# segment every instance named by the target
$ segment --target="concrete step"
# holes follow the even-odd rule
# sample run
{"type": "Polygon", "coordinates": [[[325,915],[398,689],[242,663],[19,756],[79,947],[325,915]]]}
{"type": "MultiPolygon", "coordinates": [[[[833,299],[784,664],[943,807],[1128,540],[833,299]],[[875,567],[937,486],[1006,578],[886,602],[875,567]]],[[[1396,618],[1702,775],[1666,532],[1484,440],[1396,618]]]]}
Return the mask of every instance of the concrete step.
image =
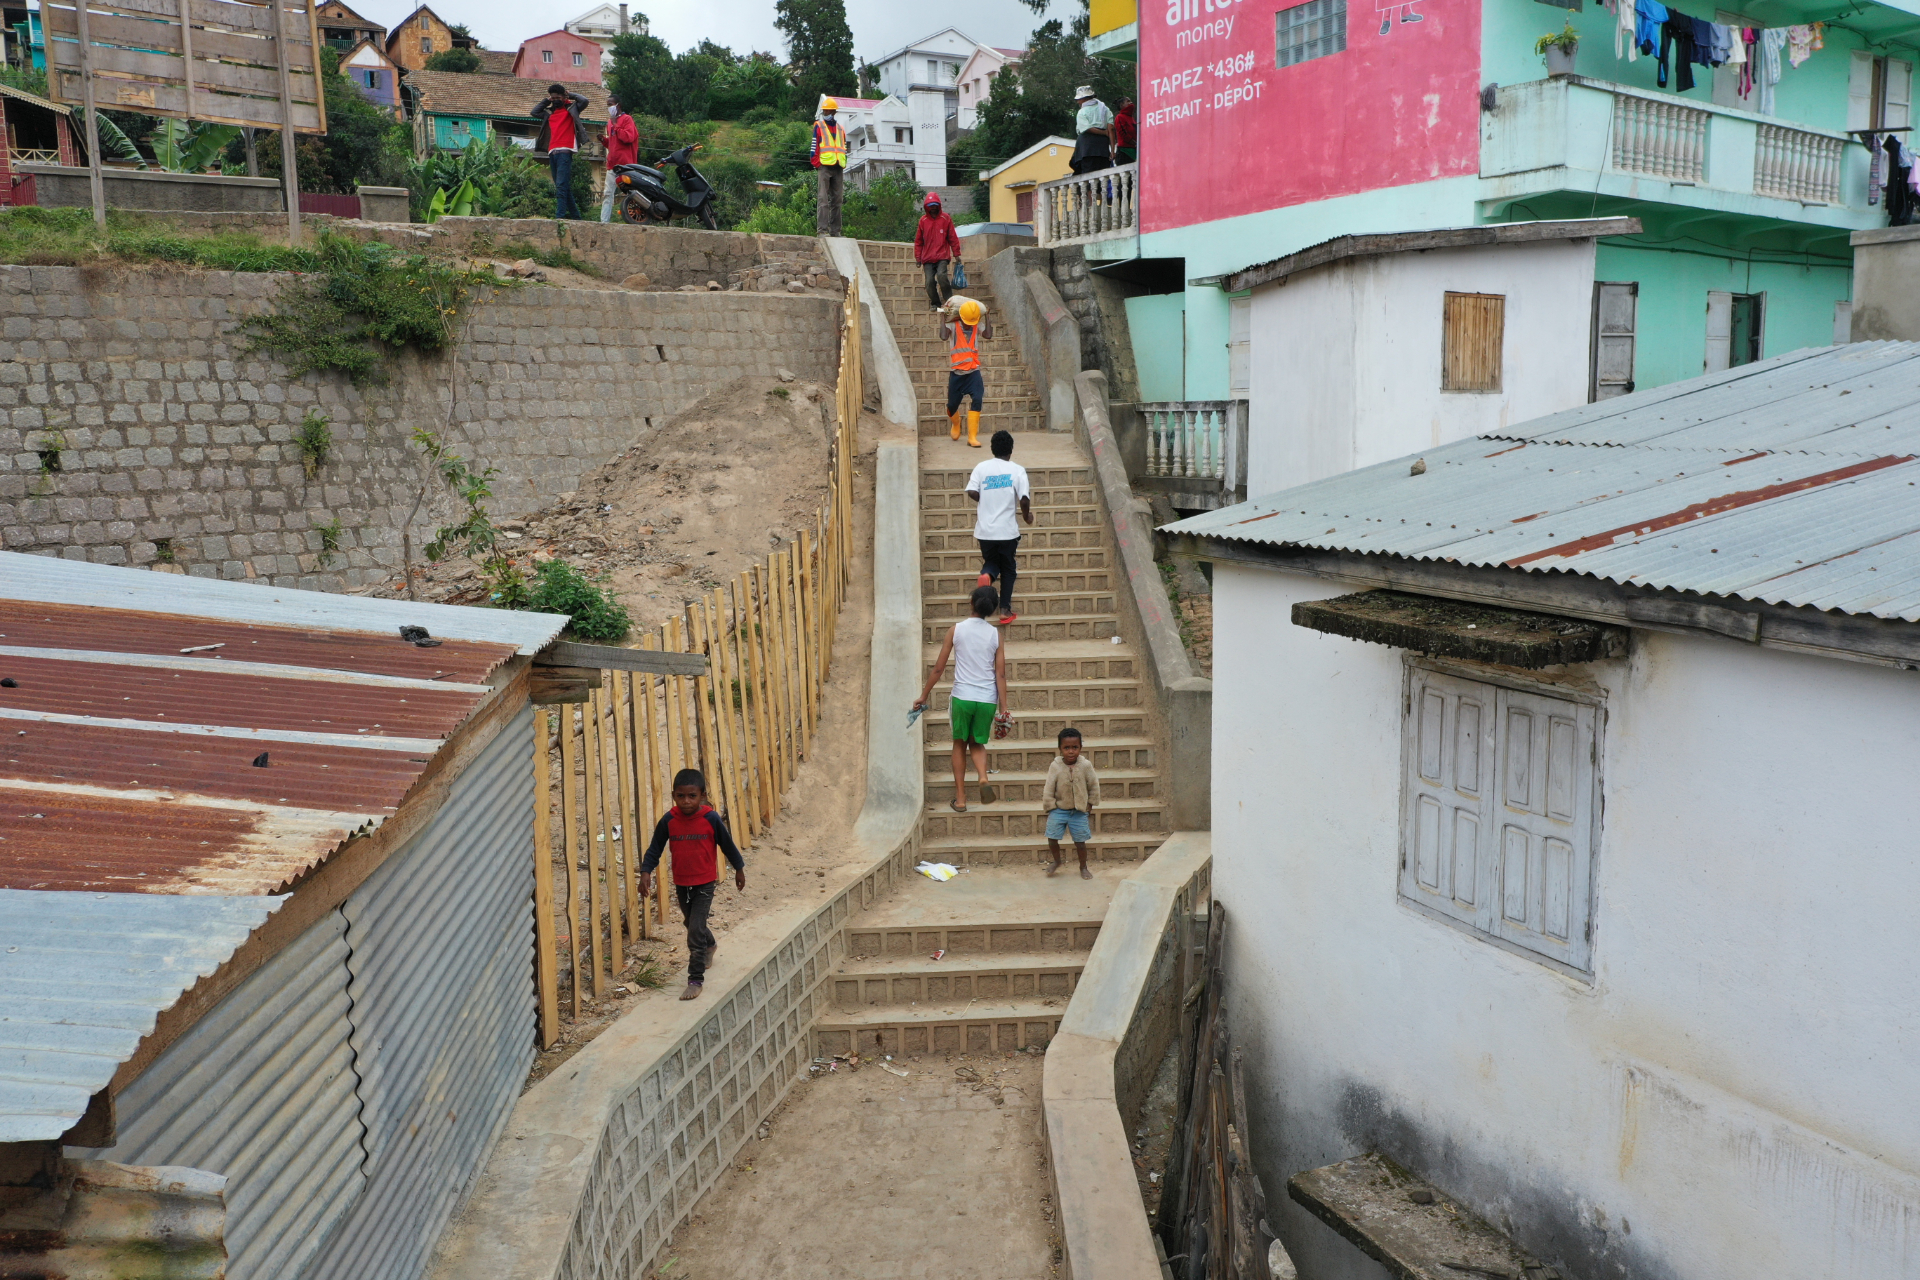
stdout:
{"type": "MultiPolygon", "coordinates": [[[[971,800],[966,813],[951,810],[946,800],[928,803],[923,834],[928,841],[947,838],[1044,847],[1046,817],[1033,802],[1015,802],[1003,798],[990,805],[971,800]]],[[[1091,818],[1096,836],[1120,836],[1135,840],[1148,833],[1164,839],[1166,818],[1164,801],[1156,798],[1108,800],[1105,796],[1091,818]]],[[[975,784],[969,779],[970,793],[975,784]]]]}
{"type": "MultiPolygon", "coordinates": [[[[987,744],[991,782],[997,785],[1002,777],[1020,774],[1036,774],[1044,781],[1045,772],[1057,753],[1055,741],[1011,737],[987,744]]],[[[1124,735],[1116,738],[1084,739],[1084,753],[1102,773],[1127,770],[1156,771],[1159,758],[1156,742],[1143,735],[1124,735]]],[[[925,760],[928,777],[943,777],[951,785],[951,739],[934,740],[930,737],[925,744],[925,760]]]]}
{"type": "MultiPolygon", "coordinates": [[[[1102,805],[1124,799],[1163,804],[1159,774],[1152,770],[1100,770],[1102,805]]],[[[998,798],[992,808],[1007,806],[1037,806],[1043,792],[1047,769],[1004,771],[989,776],[989,783],[998,789],[998,798]]],[[[956,794],[950,767],[950,749],[941,753],[937,764],[930,758],[926,774],[926,796],[930,808],[944,809],[956,794]]],[[[976,783],[969,768],[967,788],[972,805],[976,783]]]]}
{"type": "Polygon", "coordinates": [[[935,952],[897,958],[870,958],[843,962],[829,978],[830,999],[835,1010],[850,1011],[869,1008],[913,1009],[917,1005],[929,1005],[918,1014],[950,1012],[949,1002],[1069,998],[1084,966],[1085,951],[1015,953],[947,954],[937,961],[931,958],[935,952]]]}
{"type": "MultiPolygon", "coordinates": [[[[1098,511],[1096,493],[1092,486],[1049,475],[1039,480],[1029,474],[1030,502],[1036,512],[1057,507],[1098,511]]],[[[919,505],[922,511],[954,510],[972,512],[978,506],[965,490],[966,475],[960,475],[958,484],[921,484],[919,505]]]]}
{"type": "MultiPolygon", "coordinates": [[[[1043,834],[990,836],[954,836],[928,837],[922,842],[921,857],[927,860],[985,869],[1013,870],[1043,866],[1051,859],[1043,834]]],[[[1088,845],[1090,861],[1107,865],[1109,875],[1115,865],[1142,861],[1165,841],[1165,832],[1104,833],[1097,831],[1088,845]]],[[[1063,843],[1063,853],[1071,853],[1071,846],[1063,843]]],[[[1119,873],[1126,874],[1131,868],[1122,868],[1119,873]]]]}
{"type": "MultiPolygon", "coordinates": [[[[1023,579],[1030,573],[1111,570],[1113,555],[1107,548],[1049,549],[1030,548],[1024,536],[1019,554],[1019,570],[1023,579]]],[[[922,574],[969,575],[976,581],[981,562],[977,547],[969,549],[925,553],[922,557],[922,574]]]]}
{"type": "MultiPolygon", "coordinates": [[[[1009,707],[1017,719],[1023,716],[1059,716],[1066,723],[1075,723],[1073,717],[1083,715],[1102,717],[1143,714],[1147,695],[1140,680],[1028,683],[1010,679],[1008,691],[1009,707]]],[[[926,714],[946,724],[943,741],[950,736],[950,684],[936,685],[932,705],[926,714]]]]}
{"type": "MultiPolygon", "coordinates": [[[[1018,565],[1017,594],[1080,593],[1093,591],[1111,593],[1114,587],[1108,570],[1051,571],[1036,568],[1026,562],[1018,565]]],[[[978,565],[972,573],[922,575],[923,598],[965,602],[978,584],[978,565]]]]}
{"type": "MultiPolygon", "coordinates": [[[[1037,523],[1033,526],[1022,525],[1022,536],[1018,553],[1023,566],[1030,555],[1047,554],[1108,553],[1102,529],[1093,525],[1051,527],[1037,523]]],[[[929,522],[923,518],[922,555],[970,555],[978,561],[979,551],[971,522],[962,523],[950,514],[933,518],[944,527],[929,530],[926,526],[929,522]]]]}
{"type": "MultiPolygon", "coordinates": [[[[1101,540],[1089,545],[1102,545],[1105,530],[1096,510],[1089,507],[1042,507],[1033,510],[1033,524],[1021,523],[1021,552],[1025,551],[1030,541],[1037,536],[1067,532],[1086,532],[1101,540]]],[[[972,538],[977,522],[976,509],[969,500],[964,508],[948,505],[945,510],[923,508],[921,519],[923,537],[937,535],[972,538]]],[[[924,549],[947,549],[950,544],[931,545],[923,541],[924,549]]]]}
{"type": "MultiPolygon", "coordinates": [[[[1091,502],[1096,488],[1091,466],[1027,465],[1016,442],[1015,458],[1027,468],[1030,488],[1037,493],[1070,489],[1083,492],[1088,496],[1083,500],[1091,502]]],[[[966,483],[971,473],[970,464],[964,467],[950,466],[923,466],[919,486],[923,496],[929,492],[948,491],[959,494],[963,502],[966,483]]]]}
{"type": "MultiPolygon", "coordinates": [[[[1069,640],[1107,639],[1118,634],[1118,620],[1110,614],[1071,615],[1057,618],[1040,616],[1028,612],[1017,587],[1014,603],[1019,618],[1001,628],[1007,644],[1069,640]]],[[[923,621],[923,645],[940,643],[953,619],[923,621]]],[[[1061,720],[1054,728],[1063,727],[1066,722],[1061,720]]]]}
{"type": "MultiPolygon", "coordinates": [[[[858,1052],[864,1060],[886,1054],[901,1058],[934,1053],[1005,1053],[1028,1049],[1044,1049],[1057,1032],[1068,1000],[1063,996],[993,1003],[960,1002],[935,1008],[924,1014],[917,1010],[889,1007],[852,1011],[825,1010],[815,1024],[811,1037],[814,1056],[858,1052]]],[[[904,1070],[930,1069],[916,1064],[901,1064],[904,1070]]]]}
{"type": "MultiPolygon", "coordinates": [[[[1116,619],[1116,600],[1112,589],[1090,589],[1078,592],[1047,592],[1028,589],[1022,580],[1015,585],[1013,607],[1023,620],[1116,619]]],[[[965,596],[956,595],[945,599],[929,598],[923,601],[923,619],[932,622],[942,621],[953,622],[971,616],[971,608],[965,596]]]]}
{"type": "MultiPolygon", "coordinates": [[[[1050,749],[1056,744],[1058,731],[1069,726],[1080,729],[1086,742],[1090,744],[1147,736],[1153,727],[1143,710],[1122,708],[1101,712],[1088,709],[1073,714],[1047,713],[1016,714],[1013,729],[1000,743],[1050,749]]],[[[951,746],[951,722],[945,712],[928,712],[921,722],[927,727],[924,741],[928,751],[951,746]]]]}

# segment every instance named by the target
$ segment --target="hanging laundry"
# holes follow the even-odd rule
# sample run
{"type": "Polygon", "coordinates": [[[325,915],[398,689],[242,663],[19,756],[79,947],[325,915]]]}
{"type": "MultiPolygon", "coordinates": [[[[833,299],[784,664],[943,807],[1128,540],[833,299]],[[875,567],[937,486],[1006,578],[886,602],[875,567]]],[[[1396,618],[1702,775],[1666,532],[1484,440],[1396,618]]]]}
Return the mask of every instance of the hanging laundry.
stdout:
{"type": "Polygon", "coordinates": [[[1745,66],[1747,62],[1745,28],[1727,27],[1728,43],[1726,64],[1745,66]]]}
{"type": "Polygon", "coordinates": [[[1694,19],[1675,10],[1669,9],[1667,21],[1662,25],[1657,67],[1657,85],[1663,88],[1668,86],[1670,59],[1674,91],[1684,93],[1695,87],[1691,66],[1697,61],[1696,52],[1694,19]]]}
{"type": "Polygon", "coordinates": [[[1753,92],[1755,71],[1757,66],[1756,45],[1759,38],[1759,30],[1752,28],[1740,28],[1736,33],[1738,37],[1736,45],[1740,67],[1736,90],[1742,100],[1750,99],[1753,92]]]}
{"type": "Polygon", "coordinates": [[[1870,164],[1868,178],[1867,202],[1870,207],[1879,205],[1884,181],[1883,168],[1887,158],[1881,146],[1881,136],[1877,133],[1866,133],[1862,139],[1870,154],[1870,164]]]}
{"type": "Polygon", "coordinates": [[[1896,136],[1889,135],[1883,145],[1889,171],[1885,191],[1890,226],[1904,226],[1913,224],[1915,212],[1915,195],[1912,185],[1913,171],[1913,155],[1896,136]]]}
{"type": "Polygon", "coordinates": [[[1789,64],[1796,69],[1809,59],[1816,48],[1822,47],[1821,36],[1814,25],[1795,25],[1785,28],[1789,52],[1789,64]]]}
{"type": "Polygon", "coordinates": [[[1731,28],[1724,24],[1696,20],[1696,46],[1704,46],[1701,50],[1703,64],[1718,67],[1726,64],[1731,59],[1731,28]],[[1702,33],[1706,39],[1701,40],[1702,33]]]}
{"type": "MultiPolygon", "coordinates": [[[[1635,24],[1635,45],[1641,54],[1653,55],[1662,28],[1669,16],[1666,7],[1658,0],[1634,0],[1635,24]]],[[[1660,84],[1665,85],[1665,70],[1660,73],[1660,84]]]]}
{"type": "Polygon", "coordinates": [[[1761,31],[1758,46],[1761,66],[1756,76],[1757,94],[1757,111],[1769,115],[1775,114],[1775,89],[1782,76],[1781,51],[1787,43],[1787,30],[1780,28],[1768,28],[1761,31]]]}
{"type": "Polygon", "coordinates": [[[1636,31],[1637,21],[1637,7],[1633,0],[1609,0],[1608,6],[1615,16],[1614,36],[1616,59],[1623,57],[1630,62],[1636,61],[1639,53],[1636,31]]]}

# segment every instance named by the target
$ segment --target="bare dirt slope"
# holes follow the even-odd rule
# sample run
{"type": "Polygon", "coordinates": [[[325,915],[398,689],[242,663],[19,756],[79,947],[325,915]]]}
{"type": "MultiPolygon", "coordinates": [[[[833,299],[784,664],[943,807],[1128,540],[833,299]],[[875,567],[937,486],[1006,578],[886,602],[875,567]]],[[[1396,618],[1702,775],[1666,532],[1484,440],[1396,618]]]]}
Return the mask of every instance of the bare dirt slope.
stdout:
{"type": "MultiPolygon", "coordinates": [[[[560,555],[594,579],[602,578],[632,616],[636,633],[653,628],[707,590],[759,562],[812,522],[827,490],[827,462],[834,409],[830,387],[769,377],[735,380],[662,423],[643,417],[635,445],[587,477],[573,493],[524,519],[499,521],[509,553],[525,553],[529,563],[560,555]]],[[[488,598],[475,563],[461,557],[419,569],[415,580],[420,599],[483,605],[488,598]]],[[[405,583],[397,579],[374,594],[403,595],[405,583]]]]}

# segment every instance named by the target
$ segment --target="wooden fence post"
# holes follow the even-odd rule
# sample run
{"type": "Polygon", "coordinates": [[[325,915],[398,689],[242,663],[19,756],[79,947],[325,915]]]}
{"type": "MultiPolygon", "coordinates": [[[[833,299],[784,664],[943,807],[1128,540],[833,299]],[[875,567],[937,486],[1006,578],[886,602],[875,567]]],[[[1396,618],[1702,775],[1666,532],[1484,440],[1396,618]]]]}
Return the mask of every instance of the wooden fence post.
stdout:
{"type": "Polygon", "coordinates": [[[552,794],[548,712],[535,707],[533,730],[534,760],[534,899],[536,943],[536,972],[539,1042],[541,1049],[551,1048],[558,1040],[560,1032],[557,992],[557,961],[554,922],[551,814],[552,794]]]}
{"type": "Polygon", "coordinates": [[[562,854],[565,861],[567,893],[566,916],[567,920],[572,1011],[576,1020],[580,1015],[582,979],[580,971],[579,894],[577,859],[573,851],[576,809],[573,780],[576,751],[573,745],[573,704],[562,704],[559,709],[559,732],[561,747],[562,854]]]}

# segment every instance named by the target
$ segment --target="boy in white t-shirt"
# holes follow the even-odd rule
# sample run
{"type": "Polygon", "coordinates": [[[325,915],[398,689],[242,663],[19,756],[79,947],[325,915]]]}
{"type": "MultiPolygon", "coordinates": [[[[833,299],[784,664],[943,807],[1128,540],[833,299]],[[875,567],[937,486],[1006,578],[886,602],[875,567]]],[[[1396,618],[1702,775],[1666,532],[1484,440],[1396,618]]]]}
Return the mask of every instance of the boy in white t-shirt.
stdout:
{"type": "Polygon", "coordinates": [[[999,632],[986,619],[996,606],[994,588],[979,585],[970,596],[972,615],[951,627],[919,698],[910,710],[926,708],[935,685],[945,671],[950,655],[955,663],[950,709],[953,742],[952,755],[955,795],[949,806],[956,812],[966,812],[965,772],[968,753],[972,755],[982,803],[993,803],[997,796],[986,784],[988,769],[986,746],[999,708],[1006,705],[1005,656],[999,632]]]}
{"type": "Polygon", "coordinates": [[[1024,467],[1011,461],[1014,443],[1012,433],[1000,429],[989,440],[993,457],[975,466],[966,484],[967,496],[978,505],[975,534],[984,561],[978,582],[982,588],[999,579],[997,624],[1004,625],[1018,618],[1012,607],[1013,588],[1017,579],[1016,557],[1021,534],[1017,517],[1023,517],[1029,526],[1033,523],[1028,475],[1024,467]]]}

